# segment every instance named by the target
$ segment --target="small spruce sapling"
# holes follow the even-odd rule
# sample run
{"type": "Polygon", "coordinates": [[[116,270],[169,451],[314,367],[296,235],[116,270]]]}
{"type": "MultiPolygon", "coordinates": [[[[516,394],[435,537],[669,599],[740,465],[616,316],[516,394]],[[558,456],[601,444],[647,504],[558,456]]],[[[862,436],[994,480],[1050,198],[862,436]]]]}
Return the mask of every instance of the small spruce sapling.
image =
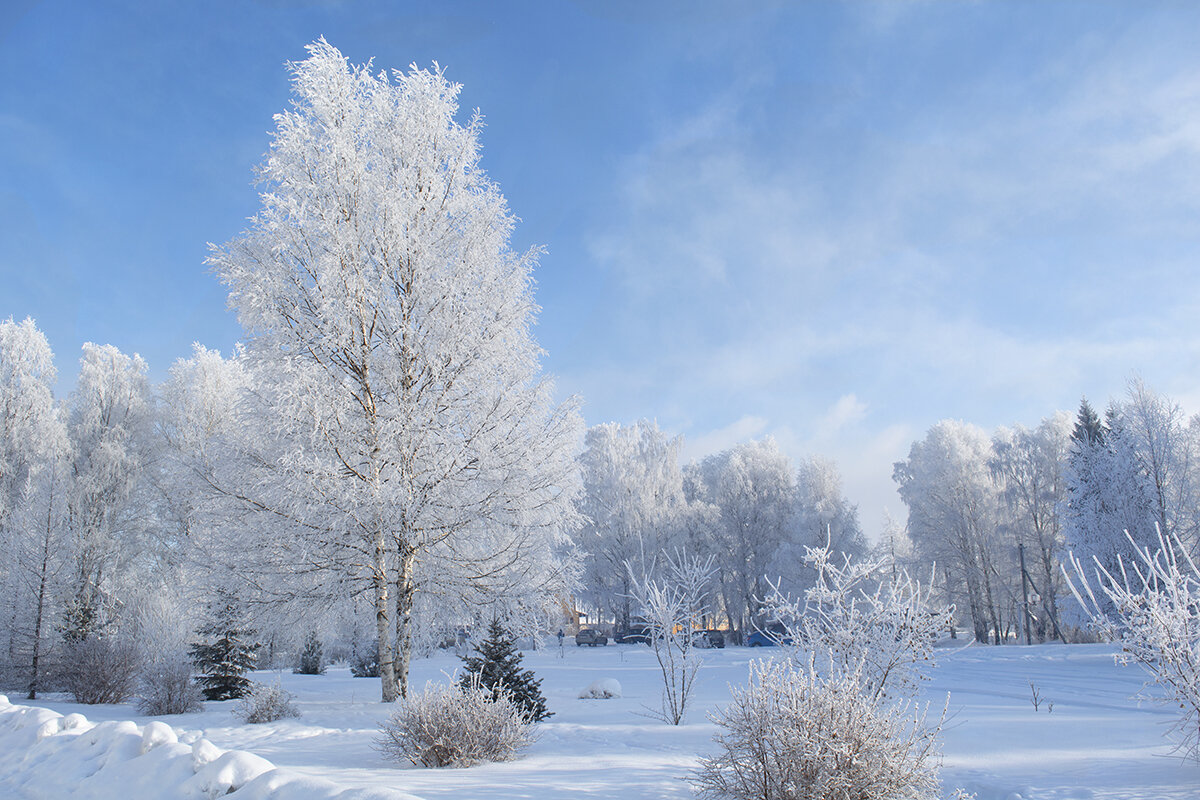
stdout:
{"type": "Polygon", "coordinates": [[[303,649],[300,654],[298,663],[293,672],[297,674],[310,675],[320,675],[325,673],[326,666],[321,642],[316,632],[312,630],[306,637],[303,649]]]}
{"type": "Polygon", "coordinates": [[[231,593],[222,589],[210,603],[208,609],[209,622],[196,630],[206,641],[190,644],[189,651],[201,675],[198,679],[206,700],[217,701],[244,697],[251,689],[251,682],[244,674],[255,666],[258,644],[253,642],[255,631],[246,626],[238,599],[231,593]]]}
{"type": "Polygon", "coordinates": [[[351,674],[355,677],[378,678],[380,674],[378,658],[378,643],[374,640],[370,642],[356,641],[351,654],[350,667],[351,674]]]}
{"type": "Polygon", "coordinates": [[[470,689],[475,681],[478,686],[492,692],[492,696],[497,699],[505,696],[518,707],[530,722],[539,722],[553,715],[547,710],[545,699],[540,690],[541,681],[534,677],[533,671],[520,669],[522,656],[515,646],[514,640],[498,620],[493,620],[489,627],[487,639],[475,647],[475,655],[464,656],[464,673],[460,679],[460,686],[465,690],[470,689]]]}

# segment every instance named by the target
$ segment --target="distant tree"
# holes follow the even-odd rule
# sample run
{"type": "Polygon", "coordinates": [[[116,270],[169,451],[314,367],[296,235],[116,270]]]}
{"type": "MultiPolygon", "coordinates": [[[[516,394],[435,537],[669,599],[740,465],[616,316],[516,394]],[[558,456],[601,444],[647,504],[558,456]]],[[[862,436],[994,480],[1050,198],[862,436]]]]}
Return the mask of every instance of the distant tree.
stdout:
{"type": "Polygon", "coordinates": [[[585,556],[584,584],[591,599],[614,616],[619,627],[628,629],[633,612],[633,593],[627,563],[633,563],[642,569],[670,544],[679,531],[686,505],[683,489],[683,477],[678,458],[683,439],[665,435],[654,422],[644,420],[628,426],[611,423],[590,427],[585,438],[585,449],[580,458],[584,488],[580,508],[587,521],[576,537],[585,556]]]}
{"type": "Polygon", "coordinates": [[[128,356],[111,345],[84,344],[76,387],[69,399],[68,430],[72,452],[69,504],[73,565],[73,583],[63,625],[67,639],[82,640],[112,624],[122,590],[128,588],[134,560],[145,555],[147,548],[143,536],[148,518],[144,491],[146,472],[152,458],[153,408],[145,361],[138,355],[128,356]]]}
{"type": "MultiPolygon", "coordinates": [[[[1044,420],[1033,431],[1017,424],[1010,429],[999,429],[992,437],[992,455],[987,464],[999,486],[1005,525],[1027,552],[1027,571],[1038,596],[1040,609],[1034,616],[1039,638],[1045,638],[1047,631],[1060,638],[1058,597],[1063,589],[1063,577],[1060,566],[1065,544],[1059,511],[1068,499],[1066,472],[1072,444],[1071,421],[1069,413],[1061,412],[1044,420]]],[[[1099,441],[1100,437],[1084,434],[1084,441],[1099,441]]]]}
{"type": "Polygon", "coordinates": [[[1089,445],[1103,442],[1105,431],[1104,426],[1098,415],[1089,403],[1086,398],[1082,398],[1074,427],[1072,431],[1071,438],[1076,442],[1089,445]]]}
{"type": "Polygon", "coordinates": [[[201,693],[194,678],[194,665],[188,653],[189,633],[184,601],[169,586],[148,587],[143,595],[131,600],[135,637],[140,650],[140,672],[138,676],[139,709],[146,715],[179,714],[202,710],[201,693]]]}
{"type": "Polygon", "coordinates": [[[10,518],[21,502],[31,475],[35,474],[66,447],[66,437],[53,396],[53,386],[57,378],[54,357],[48,342],[31,318],[17,324],[11,318],[0,322],[0,536],[9,533],[10,518]]]}
{"type": "Polygon", "coordinates": [[[50,345],[31,318],[15,324],[11,318],[0,323],[0,553],[0,650],[0,678],[27,686],[30,700],[36,697],[44,667],[42,659],[47,624],[61,589],[60,581],[68,549],[64,540],[67,439],[65,423],[52,394],[57,375],[50,345]]]}
{"type": "Polygon", "coordinates": [[[325,674],[326,666],[322,646],[320,639],[315,631],[310,631],[307,635],[294,672],[298,674],[311,675],[325,674]]]}
{"type": "Polygon", "coordinates": [[[1105,569],[1117,573],[1119,556],[1132,554],[1130,539],[1138,546],[1152,543],[1156,538],[1154,527],[1156,516],[1152,488],[1135,450],[1135,441],[1128,431],[1119,408],[1113,406],[1106,412],[1107,424],[1103,438],[1073,439],[1065,477],[1067,495],[1062,521],[1067,547],[1079,558],[1087,562],[1095,560],[1105,569]]]}
{"type": "Polygon", "coordinates": [[[1145,476],[1154,514],[1154,520],[1167,537],[1180,542],[1193,553],[1200,549],[1200,443],[1197,439],[1200,421],[1194,418],[1190,423],[1179,404],[1147,387],[1139,378],[1129,383],[1126,399],[1120,406],[1122,432],[1127,436],[1138,463],[1145,476]]]}
{"type": "Polygon", "coordinates": [[[208,621],[196,632],[205,639],[190,646],[189,651],[197,668],[203,674],[198,679],[206,699],[216,701],[245,697],[253,684],[244,674],[255,666],[258,644],[253,641],[256,632],[246,625],[240,602],[234,593],[220,589],[208,605],[208,621]]]}
{"type": "Polygon", "coordinates": [[[459,682],[463,690],[470,690],[475,687],[490,691],[496,700],[505,697],[520,709],[525,717],[532,722],[542,721],[553,714],[546,709],[546,703],[540,689],[541,681],[535,677],[533,671],[521,669],[522,655],[517,649],[511,635],[498,620],[493,620],[489,626],[487,638],[476,646],[475,654],[463,657],[464,671],[459,682]]]}
{"type": "Polygon", "coordinates": [[[1003,584],[1004,576],[1016,572],[1001,561],[1006,555],[1011,561],[1015,547],[1007,547],[998,535],[999,492],[987,466],[992,453],[990,438],[978,427],[954,420],[944,420],[933,426],[922,440],[913,444],[907,459],[895,464],[893,474],[901,497],[909,508],[909,530],[916,553],[923,563],[936,563],[956,601],[965,600],[977,641],[999,643],[1003,634],[1002,601],[1009,592],[1003,584]]]}
{"type": "Polygon", "coordinates": [[[378,651],[377,644],[373,641],[368,643],[356,641],[352,649],[350,663],[351,674],[355,677],[379,678],[378,651]]]}
{"type": "MultiPolygon", "coordinates": [[[[213,252],[212,262],[246,331],[245,365],[255,400],[271,422],[253,426],[263,479],[246,504],[267,517],[292,519],[293,532],[263,550],[279,556],[267,568],[295,577],[299,566],[325,577],[313,583],[349,594],[366,588],[373,596],[383,701],[407,691],[418,595],[426,592],[451,604],[464,596],[490,602],[520,597],[530,604],[563,590],[565,534],[579,523],[573,505],[579,486],[576,454],[581,424],[575,399],[556,404],[552,383],[539,374],[540,350],[531,332],[536,316],[531,277],[538,251],[515,252],[509,241],[516,222],[498,188],[480,168],[480,116],[456,123],[458,91],[439,69],[375,74],[370,64],[354,66],[323,38],[308,46],[309,58],[291,65],[294,97],[291,110],[278,115],[269,158],[260,170],[262,207],[248,231],[213,252]]],[[[215,481],[227,494],[250,493],[244,484],[215,481]]]]}
{"type": "Polygon", "coordinates": [[[716,577],[725,614],[738,635],[744,635],[757,619],[762,601],[768,590],[767,573],[781,546],[792,534],[794,519],[795,477],[791,463],[771,437],[743,444],[704,459],[688,470],[693,474],[688,484],[694,494],[689,500],[709,504],[715,511],[709,552],[715,556],[716,577]]]}
{"type": "Polygon", "coordinates": [[[842,553],[857,559],[866,555],[868,546],[859,522],[857,506],[851,503],[843,493],[841,476],[834,461],[813,456],[802,461],[797,470],[794,500],[794,519],[768,570],[773,580],[780,580],[779,588],[792,593],[800,593],[812,586],[817,576],[806,556],[808,548],[829,548],[834,553],[842,553]]]}

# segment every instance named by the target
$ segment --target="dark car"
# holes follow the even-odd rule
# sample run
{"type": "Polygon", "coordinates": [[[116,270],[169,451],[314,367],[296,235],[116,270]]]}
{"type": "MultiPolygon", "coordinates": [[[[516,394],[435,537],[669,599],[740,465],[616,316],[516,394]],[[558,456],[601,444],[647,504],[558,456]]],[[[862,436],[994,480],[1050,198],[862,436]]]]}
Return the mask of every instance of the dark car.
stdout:
{"type": "Polygon", "coordinates": [[[575,642],[577,646],[582,646],[585,644],[591,646],[603,646],[607,645],[608,639],[606,635],[599,631],[592,629],[582,629],[575,635],[575,642]]]}
{"type": "Polygon", "coordinates": [[[714,629],[694,631],[692,638],[692,646],[700,648],[725,648],[725,643],[724,632],[714,629]]]}
{"type": "Polygon", "coordinates": [[[792,644],[792,639],[786,635],[786,630],[782,624],[773,623],[765,630],[753,630],[746,639],[746,644],[751,647],[788,645],[792,644]]]}
{"type": "Polygon", "coordinates": [[[645,624],[633,623],[629,628],[619,629],[614,633],[614,641],[618,643],[626,643],[649,644],[651,639],[649,626],[645,624]]]}

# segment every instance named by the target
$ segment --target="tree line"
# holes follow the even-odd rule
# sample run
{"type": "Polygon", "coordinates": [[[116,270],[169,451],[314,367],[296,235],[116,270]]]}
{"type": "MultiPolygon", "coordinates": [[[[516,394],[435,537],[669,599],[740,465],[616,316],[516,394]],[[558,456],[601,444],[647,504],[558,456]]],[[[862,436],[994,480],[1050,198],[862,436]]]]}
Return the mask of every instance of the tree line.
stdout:
{"type": "Polygon", "coordinates": [[[1062,411],[1045,418],[1036,428],[1001,427],[990,435],[975,425],[943,419],[912,445],[908,457],[895,465],[894,478],[909,512],[907,529],[912,561],[936,565],[943,588],[978,641],[999,643],[1019,637],[1069,639],[1082,633],[1079,609],[1066,591],[1062,567],[1069,563],[1069,552],[1086,565],[1098,565],[1117,574],[1119,557],[1128,564],[1139,546],[1158,545],[1158,530],[1195,554],[1200,541],[1200,417],[1187,418],[1179,404],[1134,379],[1124,398],[1111,402],[1102,418],[1085,398],[1074,416],[1062,411]]]}

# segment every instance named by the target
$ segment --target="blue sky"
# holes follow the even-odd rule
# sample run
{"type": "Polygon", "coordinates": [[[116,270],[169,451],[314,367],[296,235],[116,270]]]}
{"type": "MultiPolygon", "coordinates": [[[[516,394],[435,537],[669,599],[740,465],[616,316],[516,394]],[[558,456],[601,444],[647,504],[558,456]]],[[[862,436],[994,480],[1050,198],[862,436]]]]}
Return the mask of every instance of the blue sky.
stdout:
{"type": "Polygon", "coordinates": [[[304,45],[322,34],[356,63],[373,57],[378,68],[440,63],[486,117],[484,164],[521,220],[514,244],[547,246],[539,271],[540,339],[562,394],[582,394],[588,424],[649,418],[686,437],[691,457],[770,433],[796,458],[817,453],[837,460],[870,535],[878,531],[885,505],[902,518],[890,468],[937,419],[955,416],[981,425],[1034,424],[1058,408],[1074,410],[1082,393],[1103,406],[1135,373],[1194,412],[1200,403],[1200,6],[1185,3],[751,2],[338,3],[334,2],[8,2],[0,9],[0,317],[33,315],[55,349],[67,392],[82,342],[110,343],[148,358],[155,380],[196,341],[227,352],[240,334],[221,287],[203,265],[208,243],[230,240],[258,206],[251,174],[290,95],[284,61],[304,57],[304,45]]]}

